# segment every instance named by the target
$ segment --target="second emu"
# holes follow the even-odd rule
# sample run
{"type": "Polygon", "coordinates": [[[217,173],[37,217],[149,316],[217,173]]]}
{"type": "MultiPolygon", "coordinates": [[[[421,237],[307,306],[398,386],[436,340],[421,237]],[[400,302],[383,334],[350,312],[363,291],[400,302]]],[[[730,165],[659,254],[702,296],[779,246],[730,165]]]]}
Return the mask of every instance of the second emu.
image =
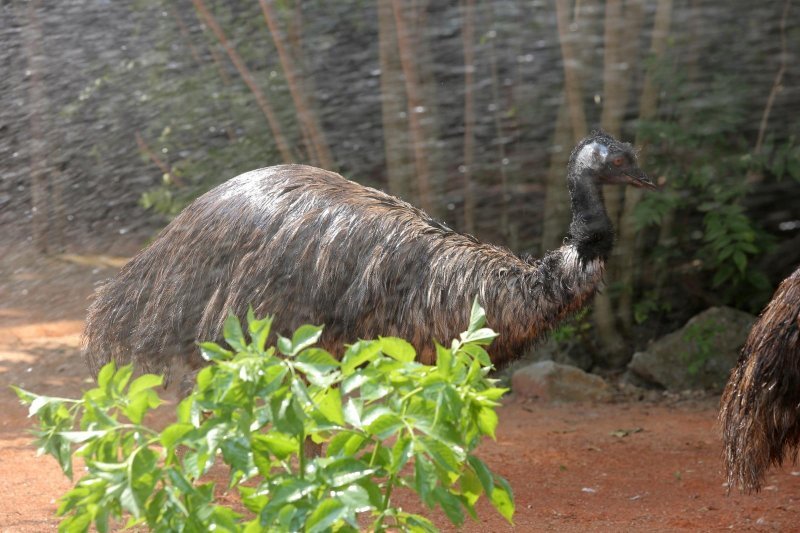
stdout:
{"type": "Polygon", "coordinates": [[[737,366],[733,369],[721,400],[720,418],[722,429],[724,457],[729,487],[738,486],[746,492],[757,492],[762,487],[768,467],[782,465],[784,461],[796,462],[800,445],[800,268],[798,268],[782,282],[752,328],[744,345],[737,366]]]}
{"type": "Polygon", "coordinates": [[[120,363],[134,362],[140,370],[167,374],[177,359],[196,369],[204,364],[196,344],[199,340],[221,341],[222,326],[229,311],[241,317],[252,304],[256,315],[276,314],[273,330],[285,335],[304,323],[325,324],[320,345],[338,355],[345,344],[379,335],[399,336],[412,342],[422,363],[435,360],[434,339],[446,343],[467,327],[471,303],[475,295],[486,311],[488,325],[500,334],[490,350],[495,365],[520,354],[538,337],[585,304],[595,294],[613,243],[613,227],[604,207],[601,184],[624,183],[638,187],[655,187],[638,167],[633,147],[599,131],[578,143],[570,157],[566,181],[571,196],[572,220],[564,245],[537,260],[518,257],[509,250],[451,230],[409,204],[377,190],[357,184],[331,172],[303,165],[283,165],[252,171],[225,182],[194,201],[112,279],[99,289],[89,310],[83,342],[85,357],[93,373],[112,359],[120,363]]]}

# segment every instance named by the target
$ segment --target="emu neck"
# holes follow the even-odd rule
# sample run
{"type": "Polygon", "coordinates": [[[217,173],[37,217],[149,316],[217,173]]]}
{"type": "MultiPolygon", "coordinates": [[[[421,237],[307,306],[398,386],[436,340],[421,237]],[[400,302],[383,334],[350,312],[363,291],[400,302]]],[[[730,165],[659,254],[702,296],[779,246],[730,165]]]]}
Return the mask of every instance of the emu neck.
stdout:
{"type": "Polygon", "coordinates": [[[604,206],[602,192],[595,180],[592,170],[588,168],[574,168],[574,162],[571,167],[568,180],[571,199],[572,217],[569,232],[568,244],[574,247],[582,263],[586,264],[597,259],[603,261],[608,258],[613,247],[614,235],[612,223],[607,214],[604,206]]]}
{"type": "Polygon", "coordinates": [[[596,183],[591,169],[585,168],[570,168],[568,184],[571,200],[571,206],[573,221],[577,218],[586,218],[587,215],[592,216],[605,215],[606,212],[603,199],[602,191],[596,183]]]}

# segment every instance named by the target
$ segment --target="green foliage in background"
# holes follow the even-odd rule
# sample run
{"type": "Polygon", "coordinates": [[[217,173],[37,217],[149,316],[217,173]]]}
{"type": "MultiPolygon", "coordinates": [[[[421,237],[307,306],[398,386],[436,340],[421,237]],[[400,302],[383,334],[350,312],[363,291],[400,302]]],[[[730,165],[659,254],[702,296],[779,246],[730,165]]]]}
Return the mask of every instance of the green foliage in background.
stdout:
{"type": "Polygon", "coordinates": [[[276,346],[265,347],[272,318],[257,320],[249,312],[246,337],[236,317],[227,319],[223,334],[230,349],[211,343],[200,344],[203,355],[211,363],[198,374],[195,390],[177,408],[177,421],[159,432],[145,423],[147,414],[162,402],[154,390],[163,379],[148,374],[131,381],[132,368],[106,365],[99,374],[98,385],[76,400],[43,396],[15,389],[40,423],[36,442],[41,452],[54,456],[67,476],[73,476],[73,458],[82,459],[86,473],[59,501],[60,531],[86,531],[93,523],[98,531],[108,531],[127,518],[126,526],[144,525],[156,531],[357,531],[364,526],[371,530],[436,531],[429,518],[397,508],[392,498],[398,488],[413,491],[430,508],[439,507],[454,524],[462,524],[466,514],[476,518],[475,503],[483,494],[510,523],[515,509],[510,486],[472,453],[485,435],[493,438],[498,421],[495,409],[505,390],[486,377],[492,367],[485,348],[497,334],[485,327],[484,311],[475,304],[468,329],[447,348],[437,345],[437,363],[432,367],[415,362],[415,350],[404,339],[386,337],[350,345],[340,362],[316,345],[322,328],[302,325],[291,338],[278,337],[276,346]],[[215,502],[218,490],[206,474],[221,460],[228,467],[228,488],[240,497],[235,509],[215,502]],[[322,455],[307,454],[311,442],[324,445],[322,455]]]}
{"type": "MultiPolygon", "coordinates": [[[[750,190],[747,177],[749,173],[768,173],[780,170],[779,179],[800,163],[792,160],[796,150],[789,148],[778,151],[768,148],[758,157],[744,134],[747,119],[741,112],[749,95],[743,86],[730,77],[718,75],[702,101],[693,96],[693,85],[673,69],[665,67],[658,82],[664,87],[664,113],[656,120],[642,121],[639,126],[639,135],[646,150],[645,168],[667,181],[662,195],[645,195],[635,211],[636,229],[654,228],[659,234],[658,246],[650,248],[650,261],[659,271],[658,278],[669,278],[675,270],[685,275],[697,272],[722,303],[752,310],[758,309],[770,292],[770,282],[754,261],[771,249],[774,241],[744,209],[743,201],[750,190]]],[[[640,306],[638,320],[657,307],[651,302],[640,306]]]]}
{"type": "Polygon", "coordinates": [[[714,342],[718,335],[724,332],[725,328],[721,324],[711,323],[705,324],[692,324],[687,327],[683,336],[684,340],[693,344],[694,350],[690,352],[682,353],[681,358],[687,365],[687,369],[690,375],[696,375],[705,364],[715,353],[714,342]]]}

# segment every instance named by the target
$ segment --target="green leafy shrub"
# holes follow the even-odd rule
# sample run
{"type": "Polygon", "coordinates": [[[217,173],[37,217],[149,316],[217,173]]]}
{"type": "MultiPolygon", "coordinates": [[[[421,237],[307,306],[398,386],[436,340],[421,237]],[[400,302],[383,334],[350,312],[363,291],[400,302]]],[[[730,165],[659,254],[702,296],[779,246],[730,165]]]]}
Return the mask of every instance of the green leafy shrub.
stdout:
{"type": "Polygon", "coordinates": [[[681,354],[681,358],[687,365],[687,369],[690,375],[695,375],[702,369],[705,364],[715,353],[714,346],[714,342],[717,336],[725,330],[721,324],[711,323],[709,324],[693,324],[688,326],[683,336],[684,340],[693,344],[693,349],[692,351],[681,354]]]}
{"type": "Polygon", "coordinates": [[[497,334],[484,326],[484,310],[474,304],[469,329],[447,348],[437,345],[438,360],[434,367],[416,363],[414,348],[404,340],[388,337],[354,343],[339,361],[315,345],[322,328],[302,325],[290,339],[279,336],[275,347],[265,347],[272,320],[248,316],[249,342],[235,316],[228,318],[223,332],[230,349],[211,343],[201,344],[202,353],[211,363],[198,374],[195,390],[177,407],[177,421],[159,432],[142,423],[149,411],[162,403],[154,389],[161,384],[161,376],[145,375],[131,381],[132,367],[104,366],[98,377],[98,385],[78,400],[42,396],[16,389],[40,424],[36,442],[41,451],[54,456],[67,476],[73,475],[73,457],[82,458],[86,474],[60,500],[58,514],[64,516],[61,531],[86,531],[92,523],[102,533],[126,517],[128,526],[144,524],[156,531],[357,531],[361,526],[373,530],[436,531],[431,520],[393,505],[392,497],[397,488],[411,489],[431,508],[439,506],[454,524],[462,524],[465,512],[475,518],[475,502],[484,494],[509,522],[515,510],[510,486],[472,453],[485,435],[493,437],[498,420],[495,409],[505,391],[486,376],[492,367],[485,348],[497,334]],[[229,470],[228,488],[237,491],[241,502],[234,509],[215,503],[215,486],[205,475],[221,459],[229,470]],[[324,444],[324,453],[314,457],[305,450],[311,443],[324,444]]]}
{"type": "MultiPolygon", "coordinates": [[[[747,173],[766,173],[771,168],[777,172],[794,165],[792,144],[785,145],[775,157],[755,154],[749,138],[745,134],[748,118],[742,113],[748,94],[733,76],[717,76],[701,103],[692,98],[692,84],[685,82],[685,75],[666,65],[659,81],[664,90],[663,114],[656,118],[640,122],[637,134],[641,144],[647,147],[643,166],[666,181],[662,194],[644,196],[634,211],[635,228],[650,236],[650,242],[658,245],[648,247],[647,258],[655,271],[651,277],[660,280],[654,289],[661,301],[667,296],[663,290],[689,275],[699,280],[698,285],[710,287],[721,303],[751,310],[759,309],[770,292],[770,282],[759,268],[759,260],[772,248],[773,239],[744,208],[744,202],[751,190],[747,173]],[[783,162],[775,166],[773,161],[783,162]]],[[[641,318],[653,311],[642,306],[639,314],[641,318]]]]}

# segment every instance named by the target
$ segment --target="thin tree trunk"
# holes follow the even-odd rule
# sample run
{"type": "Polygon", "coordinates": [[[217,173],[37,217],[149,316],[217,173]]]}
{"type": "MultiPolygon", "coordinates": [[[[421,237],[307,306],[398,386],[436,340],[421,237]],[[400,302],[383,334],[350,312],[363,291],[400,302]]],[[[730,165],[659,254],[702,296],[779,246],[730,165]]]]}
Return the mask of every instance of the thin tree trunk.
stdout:
{"type": "Polygon", "coordinates": [[[494,44],[494,36],[488,39],[489,44],[490,66],[492,97],[494,105],[493,120],[497,137],[498,163],[500,178],[501,191],[500,212],[500,226],[502,234],[507,243],[510,233],[509,229],[508,202],[509,195],[508,188],[508,174],[506,166],[506,151],[504,130],[501,117],[503,107],[500,101],[500,87],[497,63],[497,57],[496,48],[494,44]]]}
{"type": "Polygon", "coordinates": [[[559,105],[551,149],[550,164],[546,180],[546,191],[540,255],[544,255],[547,251],[555,249],[561,245],[570,216],[570,205],[568,191],[566,184],[565,171],[568,165],[571,147],[573,143],[569,120],[569,111],[565,100],[559,105]]]}
{"type": "MultiPolygon", "coordinates": [[[[620,296],[619,307],[620,317],[625,327],[629,329],[632,325],[633,312],[632,310],[633,286],[637,270],[637,260],[641,255],[636,244],[636,231],[633,216],[635,209],[641,198],[642,190],[630,187],[625,190],[624,208],[619,227],[619,241],[622,246],[620,280],[623,290],[620,296]]],[[[672,0],[658,0],[651,38],[651,46],[650,51],[651,61],[657,62],[663,57],[669,35],[672,15],[672,0]]],[[[639,120],[649,120],[656,116],[658,108],[658,88],[655,83],[653,70],[649,69],[645,76],[642,92],[639,103],[639,120]]],[[[636,146],[641,146],[641,140],[637,138],[636,146]]]]}
{"type": "Polygon", "coordinates": [[[320,126],[310,107],[307,97],[297,78],[293,61],[284,44],[282,35],[279,30],[276,17],[270,1],[266,0],[259,0],[264,17],[277,50],[279,58],[300,122],[310,138],[311,146],[319,164],[328,169],[334,169],[334,163],[327,142],[320,126]]]}
{"type": "MultiPolygon", "coordinates": [[[[605,6],[604,59],[603,78],[604,82],[601,126],[610,134],[619,138],[622,133],[622,126],[630,94],[630,85],[638,58],[638,45],[643,15],[641,0],[628,1],[623,9],[622,0],[607,0],[605,6]]],[[[615,225],[619,223],[619,218],[622,208],[622,185],[612,188],[607,188],[606,199],[606,208],[610,218],[615,225]]],[[[622,251],[618,248],[615,255],[619,255],[622,251]]]]}
{"type": "Polygon", "coordinates": [[[570,0],[556,0],[557,25],[563,60],[565,93],[573,138],[578,140],[587,134],[587,126],[583,104],[583,98],[579,71],[580,67],[574,45],[576,38],[575,32],[571,32],[569,20],[570,0]]]}
{"type": "Polygon", "coordinates": [[[207,8],[203,0],[191,0],[205,24],[209,27],[225,50],[241,77],[252,93],[260,109],[266,118],[279,152],[284,162],[290,164],[294,159],[288,144],[284,136],[279,122],[268,100],[258,85],[244,62],[236,50],[226,37],[222,29],[214,17],[207,8]]]}
{"type": "Polygon", "coordinates": [[[407,123],[403,115],[407,110],[403,88],[403,77],[398,53],[393,11],[391,0],[378,0],[379,48],[382,126],[388,185],[391,193],[402,198],[410,200],[412,196],[412,180],[410,164],[408,129],[407,123]]]}
{"type": "Polygon", "coordinates": [[[42,32],[36,11],[40,2],[31,0],[27,7],[27,27],[23,29],[24,47],[28,62],[29,76],[29,100],[28,104],[31,139],[29,145],[30,157],[31,217],[33,245],[41,253],[48,253],[49,209],[48,186],[47,141],[43,122],[46,111],[46,101],[41,79],[43,58],[41,48],[42,32]]]}
{"type": "Polygon", "coordinates": [[[562,52],[565,78],[564,99],[559,107],[553,138],[551,158],[546,183],[546,192],[545,215],[541,248],[542,254],[561,245],[570,217],[570,205],[565,179],[565,170],[568,164],[571,146],[587,134],[579,72],[583,62],[576,51],[587,49],[588,38],[593,32],[590,23],[598,7],[594,1],[577,4],[570,24],[570,1],[556,0],[559,36],[562,52]]]}
{"type": "Polygon", "coordinates": [[[475,233],[475,201],[472,180],[475,152],[475,136],[474,129],[475,125],[474,96],[473,90],[475,66],[474,41],[475,29],[475,0],[462,0],[461,5],[462,31],[462,42],[464,54],[464,145],[463,168],[464,214],[464,230],[468,233],[475,233]]]}
{"type": "MultiPolygon", "coordinates": [[[[765,136],[770,114],[776,97],[781,88],[782,80],[786,70],[787,56],[786,24],[791,4],[791,0],[785,0],[784,7],[780,21],[780,39],[781,47],[779,68],[775,76],[772,87],[768,96],[767,100],[760,123],[757,139],[754,150],[754,154],[760,154],[765,136]]],[[[763,180],[763,172],[751,177],[750,183],[758,182],[763,180]]]]}
{"type": "MultiPolygon", "coordinates": [[[[639,0],[630,1],[623,9],[622,0],[607,0],[605,6],[604,57],[603,79],[604,83],[604,97],[601,124],[603,128],[615,137],[621,136],[623,121],[629,98],[631,73],[638,57],[637,43],[642,21],[643,11],[639,0]]],[[[616,317],[610,295],[607,291],[599,291],[595,298],[594,317],[599,339],[608,364],[613,367],[624,363],[628,357],[623,338],[617,328],[616,317]]],[[[610,220],[618,226],[622,209],[622,191],[620,187],[608,187],[606,194],[606,207],[610,220]]],[[[625,252],[619,238],[615,251],[609,261],[607,275],[613,279],[619,274],[617,265],[619,256],[625,252]]]]}
{"type": "Polygon", "coordinates": [[[430,214],[435,216],[434,203],[430,179],[429,163],[426,148],[426,137],[420,117],[426,111],[421,98],[421,89],[414,59],[414,53],[406,23],[403,2],[399,0],[392,0],[392,7],[398,43],[398,50],[405,81],[410,135],[413,148],[418,193],[421,206],[430,214]]]}

